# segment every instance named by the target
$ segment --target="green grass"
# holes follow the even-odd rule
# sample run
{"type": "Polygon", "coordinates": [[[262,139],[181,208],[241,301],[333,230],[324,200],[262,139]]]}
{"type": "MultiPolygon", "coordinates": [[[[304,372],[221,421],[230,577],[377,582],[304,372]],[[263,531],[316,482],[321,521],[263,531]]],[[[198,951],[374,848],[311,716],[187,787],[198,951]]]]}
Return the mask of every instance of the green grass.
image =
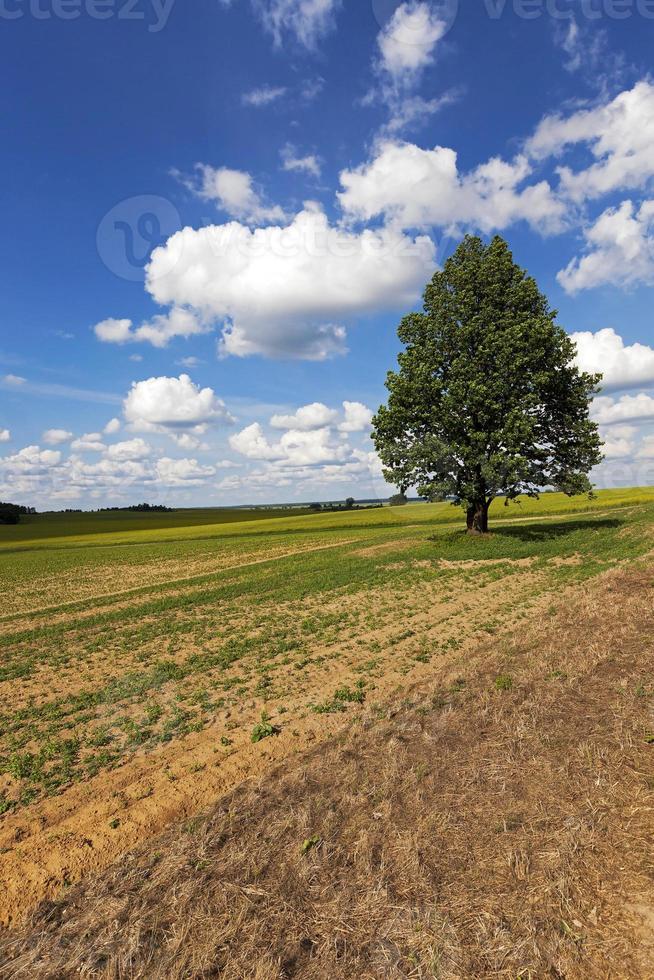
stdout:
{"type": "Polygon", "coordinates": [[[296,517],[310,511],[291,507],[272,510],[263,508],[211,508],[185,509],[168,512],[147,512],[109,511],[93,513],[49,513],[24,516],[18,525],[0,526],[0,541],[29,541],[65,537],[76,537],[99,534],[114,535],[118,533],[172,529],[245,522],[285,517],[296,517]]]}
{"type": "MultiPolygon", "coordinates": [[[[14,526],[0,525],[0,551],[40,547],[51,548],[108,546],[221,538],[226,539],[253,535],[321,533],[325,531],[399,527],[409,524],[460,524],[461,509],[448,503],[440,503],[333,513],[304,513],[296,509],[280,510],[192,509],[158,514],[111,512],[92,514],[53,514],[35,515],[14,526]]],[[[580,513],[654,502],[654,488],[646,487],[623,490],[600,491],[594,500],[582,497],[569,498],[559,493],[543,494],[539,500],[522,498],[505,506],[502,498],[498,498],[491,507],[490,522],[542,515],[580,513]]]]}

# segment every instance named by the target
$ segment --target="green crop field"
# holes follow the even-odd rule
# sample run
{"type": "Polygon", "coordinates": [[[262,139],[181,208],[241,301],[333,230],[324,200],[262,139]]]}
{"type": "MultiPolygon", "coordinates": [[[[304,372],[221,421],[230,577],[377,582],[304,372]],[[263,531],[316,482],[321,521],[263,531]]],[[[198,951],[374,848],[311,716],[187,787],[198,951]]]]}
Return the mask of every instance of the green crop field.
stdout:
{"type": "MultiPolygon", "coordinates": [[[[26,815],[50,828],[71,820],[105,820],[88,816],[89,801],[147,798],[153,828],[162,825],[176,786],[200,802],[234,771],[247,772],[253,744],[300,744],[383,699],[385,692],[424,677],[435,663],[456,662],[474,639],[492,634],[547,606],[564,585],[581,583],[620,562],[636,562],[654,546],[654,489],[601,492],[594,500],[552,494],[506,507],[496,501],[490,537],[467,536],[460,509],[444,504],[305,515],[202,511],[144,515],[48,515],[0,533],[0,568],[4,602],[0,617],[0,808],[9,823],[26,815]]],[[[135,836],[121,816],[115,836],[127,847],[135,836]]]]}

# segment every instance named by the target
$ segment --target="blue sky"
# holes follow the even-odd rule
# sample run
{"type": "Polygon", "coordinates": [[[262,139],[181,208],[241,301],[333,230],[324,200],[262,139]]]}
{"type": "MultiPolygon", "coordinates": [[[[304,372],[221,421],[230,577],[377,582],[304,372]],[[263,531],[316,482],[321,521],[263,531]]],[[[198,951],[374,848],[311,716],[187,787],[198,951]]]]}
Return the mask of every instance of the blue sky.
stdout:
{"type": "Polygon", "coordinates": [[[401,314],[419,305],[423,285],[466,231],[506,236],[518,261],[534,274],[578,344],[581,366],[604,371],[607,386],[592,408],[606,441],[607,460],[594,476],[600,486],[654,483],[654,362],[650,292],[654,276],[654,83],[650,79],[654,5],[650,0],[500,0],[428,2],[303,0],[0,0],[0,49],[5,95],[2,148],[4,309],[0,356],[0,497],[46,507],[93,507],[145,499],[183,505],[377,496],[386,491],[369,437],[369,415],[384,398],[383,380],[397,353],[396,327],[401,314]]]}

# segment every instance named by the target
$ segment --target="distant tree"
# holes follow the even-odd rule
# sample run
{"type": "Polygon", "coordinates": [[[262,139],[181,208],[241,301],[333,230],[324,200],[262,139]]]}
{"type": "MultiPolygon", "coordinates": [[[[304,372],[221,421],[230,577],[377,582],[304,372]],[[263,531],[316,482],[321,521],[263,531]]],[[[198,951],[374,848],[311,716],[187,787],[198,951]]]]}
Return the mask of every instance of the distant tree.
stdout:
{"type": "Polygon", "coordinates": [[[405,492],[401,492],[391,496],[389,499],[389,506],[399,506],[406,505],[408,502],[405,492]]]}
{"type": "Polygon", "coordinates": [[[425,289],[423,312],[410,314],[402,320],[397,334],[406,348],[399,354],[399,371],[387,374],[388,404],[380,408],[373,421],[373,438],[388,481],[399,487],[417,486],[424,497],[448,496],[464,506],[470,532],[487,532],[489,507],[496,495],[504,494],[508,501],[522,494],[534,497],[548,485],[569,495],[592,493],[588,472],[603,459],[597,425],[589,419],[589,401],[596,392],[602,375],[582,373],[574,364],[575,344],[560,326],[534,279],[516,264],[506,242],[497,236],[487,246],[477,237],[467,236],[425,289]]]}
{"type": "Polygon", "coordinates": [[[322,505],[319,503],[312,503],[309,505],[309,509],[317,512],[322,510],[322,505]]]}
{"type": "Polygon", "coordinates": [[[347,499],[346,497],[345,505],[346,509],[351,509],[353,508],[355,503],[355,499],[352,497],[348,497],[347,499]]]}
{"type": "Polygon", "coordinates": [[[14,525],[19,523],[21,516],[33,512],[31,508],[6,502],[0,502],[0,524],[10,525],[14,525]]]}

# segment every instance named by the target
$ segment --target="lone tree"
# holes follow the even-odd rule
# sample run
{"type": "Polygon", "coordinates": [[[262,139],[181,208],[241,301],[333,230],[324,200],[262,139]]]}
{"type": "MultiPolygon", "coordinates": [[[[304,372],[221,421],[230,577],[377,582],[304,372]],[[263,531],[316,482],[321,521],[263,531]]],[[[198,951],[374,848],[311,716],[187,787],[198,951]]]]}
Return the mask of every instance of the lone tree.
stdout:
{"type": "Polygon", "coordinates": [[[514,262],[507,244],[499,235],[486,246],[479,237],[467,236],[424,290],[424,312],[408,314],[402,321],[397,334],[405,346],[398,358],[399,370],[387,374],[388,404],[380,408],[373,421],[373,439],[388,481],[399,487],[417,486],[420,494],[430,499],[451,497],[466,508],[468,531],[484,534],[488,529],[488,510],[495,496],[502,494],[509,500],[522,494],[537,498],[539,490],[549,485],[571,496],[593,491],[587,473],[603,459],[597,426],[589,417],[589,401],[597,391],[601,376],[582,372],[574,365],[575,344],[555,321],[556,315],[532,278],[514,262]]]}

